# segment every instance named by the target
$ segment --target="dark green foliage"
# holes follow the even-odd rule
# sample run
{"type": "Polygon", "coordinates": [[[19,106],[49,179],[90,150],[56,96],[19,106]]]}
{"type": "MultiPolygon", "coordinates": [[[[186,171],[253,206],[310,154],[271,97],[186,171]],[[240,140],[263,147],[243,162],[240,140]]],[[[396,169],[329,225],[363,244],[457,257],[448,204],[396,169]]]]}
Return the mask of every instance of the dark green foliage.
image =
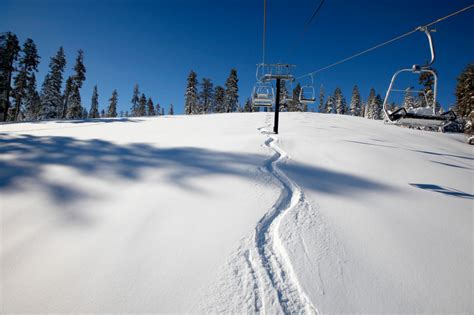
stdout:
{"type": "Polygon", "coordinates": [[[95,85],[93,91],[91,103],[91,107],[89,113],[89,118],[99,118],[99,109],[98,96],[98,92],[97,85],[95,85]]]}
{"type": "Polygon", "coordinates": [[[7,118],[7,114],[10,108],[10,99],[12,78],[15,68],[14,66],[19,54],[20,48],[17,36],[10,32],[5,33],[1,33],[0,36],[0,119],[6,122],[7,118]]]}
{"type": "Polygon", "coordinates": [[[118,98],[118,94],[116,90],[114,90],[110,99],[109,100],[109,106],[107,112],[107,117],[113,117],[111,118],[117,117],[117,110],[118,98]]]}
{"type": "Polygon", "coordinates": [[[156,115],[155,108],[155,107],[151,98],[149,98],[147,102],[147,116],[154,116],[156,115]]]}
{"type": "Polygon", "coordinates": [[[199,108],[198,99],[198,92],[197,85],[198,87],[197,75],[192,69],[188,76],[187,81],[187,85],[185,95],[185,106],[184,110],[186,115],[196,114],[200,112],[199,111],[198,106],[199,108]]]}
{"type": "Polygon", "coordinates": [[[237,70],[235,69],[231,69],[229,76],[226,81],[225,85],[226,89],[225,92],[224,111],[228,113],[236,111],[238,107],[238,83],[237,70]]]}

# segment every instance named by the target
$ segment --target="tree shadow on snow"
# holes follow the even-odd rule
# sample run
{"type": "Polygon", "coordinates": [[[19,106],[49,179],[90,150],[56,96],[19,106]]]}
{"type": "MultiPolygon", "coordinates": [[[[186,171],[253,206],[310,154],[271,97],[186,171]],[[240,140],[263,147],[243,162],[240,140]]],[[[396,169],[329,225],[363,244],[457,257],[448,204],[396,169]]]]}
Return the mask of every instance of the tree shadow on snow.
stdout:
{"type": "MultiPolygon", "coordinates": [[[[0,134],[0,157],[5,156],[0,161],[0,191],[20,191],[22,183],[26,180],[39,186],[60,205],[76,201],[90,194],[76,185],[65,185],[48,178],[46,168],[52,166],[62,166],[79,172],[83,175],[113,182],[114,178],[135,181],[142,179],[147,170],[156,169],[160,170],[168,184],[199,193],[204,193],[196,179],[201,177],[223,175],[265,181],[254,172],[270,157],[265,155],[242,153],[232,153],[194,147],[160,148],[145,143],[121,145],[99,139],[83,140],[70,137],[19,135],[0,134]]],[[[289,171],[291,178],[304,188],[315,190],[328,194],[339,194],[343,191],[347,195],[365,190],[387,190],[391,188],[382,184],[356,176],[299,163],[293,163],[282,166],[284,170],[289,171]]],[[[75,180],[61,178],[61,182],[70,182],[75,180]]]]}
{"type": "Polygon", "coordinates": [[[426,190],[443,194],[456,197],[470,199],[474,199],[474,195],[455,189],[441,186],[432,184],[422,184],[410,183],[411,186],[426,190]]]}

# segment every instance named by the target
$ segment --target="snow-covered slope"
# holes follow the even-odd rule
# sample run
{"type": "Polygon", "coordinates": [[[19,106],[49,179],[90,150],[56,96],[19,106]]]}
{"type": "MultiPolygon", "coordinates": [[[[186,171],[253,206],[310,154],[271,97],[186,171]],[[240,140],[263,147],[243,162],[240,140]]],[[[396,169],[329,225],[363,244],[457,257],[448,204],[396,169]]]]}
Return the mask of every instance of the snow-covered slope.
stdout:
{"type": "Polygon", "coordinates": [[[308,113],[281,113],[280,136],[269,134],[273,114],[253,113],[86,121],[11,124],[0,126],[1,285],[0,312],[263,312],[267,313],[414,312],[468,312],[472,310],[472,270],[473,152],[460,135],[442,134],[405,129],[359,118],[308,113]]]}

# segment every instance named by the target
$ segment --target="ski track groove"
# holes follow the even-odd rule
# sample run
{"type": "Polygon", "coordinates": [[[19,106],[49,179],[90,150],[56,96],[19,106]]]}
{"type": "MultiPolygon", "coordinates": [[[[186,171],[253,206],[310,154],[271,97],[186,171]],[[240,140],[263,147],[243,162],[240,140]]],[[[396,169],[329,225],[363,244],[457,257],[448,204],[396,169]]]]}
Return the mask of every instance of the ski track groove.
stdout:
{"type": "MultiPolygon", "coordinates": [[[[279,140],[277,136],[269,134],[264,144],[276,153],[266,162],[264,166],[268,173],[274,176],[282,186],[282,191],[278,200],[271,210],[264,215],[255,228],[254,235],[255,246],[259,255],[260,262],[266,273],[277,296],[278,302],[282,312],[286,314],[303,313],[318,313],[318,311],[313,305],[299,283],[297,275],[292,265],[291,260],[279,234],[279,228],[282,221],[288,213],[299,205],[306,203],[304,195],[300,188],[278,168],[278,164],[288,159],[288,155],[278,144],[279,140]]],[[[267,133],[263,130],[269,126],[257,128],[262,134],[267,133]]],[[[265,307],[265,301],[261,304],[265,307]]]]}

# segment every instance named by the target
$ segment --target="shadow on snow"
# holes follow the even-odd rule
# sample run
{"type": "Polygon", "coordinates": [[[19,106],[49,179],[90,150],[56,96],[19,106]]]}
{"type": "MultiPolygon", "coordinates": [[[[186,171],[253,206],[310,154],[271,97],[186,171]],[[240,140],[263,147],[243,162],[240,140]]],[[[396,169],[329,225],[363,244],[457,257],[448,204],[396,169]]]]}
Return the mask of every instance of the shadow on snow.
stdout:
{"type": "MultiPolygon", "coordinates": [[[[161,148],[144,143],[121,145],[99,139],[83,140],[70,137],[21,135],[15,136],[0,133],[0,156],[13,155],[9,157],[0,159],[0,191],[7,190],[13,191],[21,188],[19,184],[25,179],[33,180],[36,185],[40,186],[60,204],[75,201],[85,193],[72,185],[62,185],[54,182],[45,175],[45,168],[54,165],[63,166],[77,171],[85,175],[110,181],[115,177],[133,181],[140,180],[147,170],[160,169],[164,174],[167,183],[197,192],[202,192],[197,181],[192,181],[200,177],[222,175],[248,178],[253,181],[263,179],[254,172],[270,157],[264,155],[243,153],[232,153],[193,147],[161,148]]],[[[343,194],[347,196],[357,191],[366,190],[389,190],[388,186],[360,177],[294,162],[282,166],[297,183],[305,188],[329,194],[343,194]]]]}

